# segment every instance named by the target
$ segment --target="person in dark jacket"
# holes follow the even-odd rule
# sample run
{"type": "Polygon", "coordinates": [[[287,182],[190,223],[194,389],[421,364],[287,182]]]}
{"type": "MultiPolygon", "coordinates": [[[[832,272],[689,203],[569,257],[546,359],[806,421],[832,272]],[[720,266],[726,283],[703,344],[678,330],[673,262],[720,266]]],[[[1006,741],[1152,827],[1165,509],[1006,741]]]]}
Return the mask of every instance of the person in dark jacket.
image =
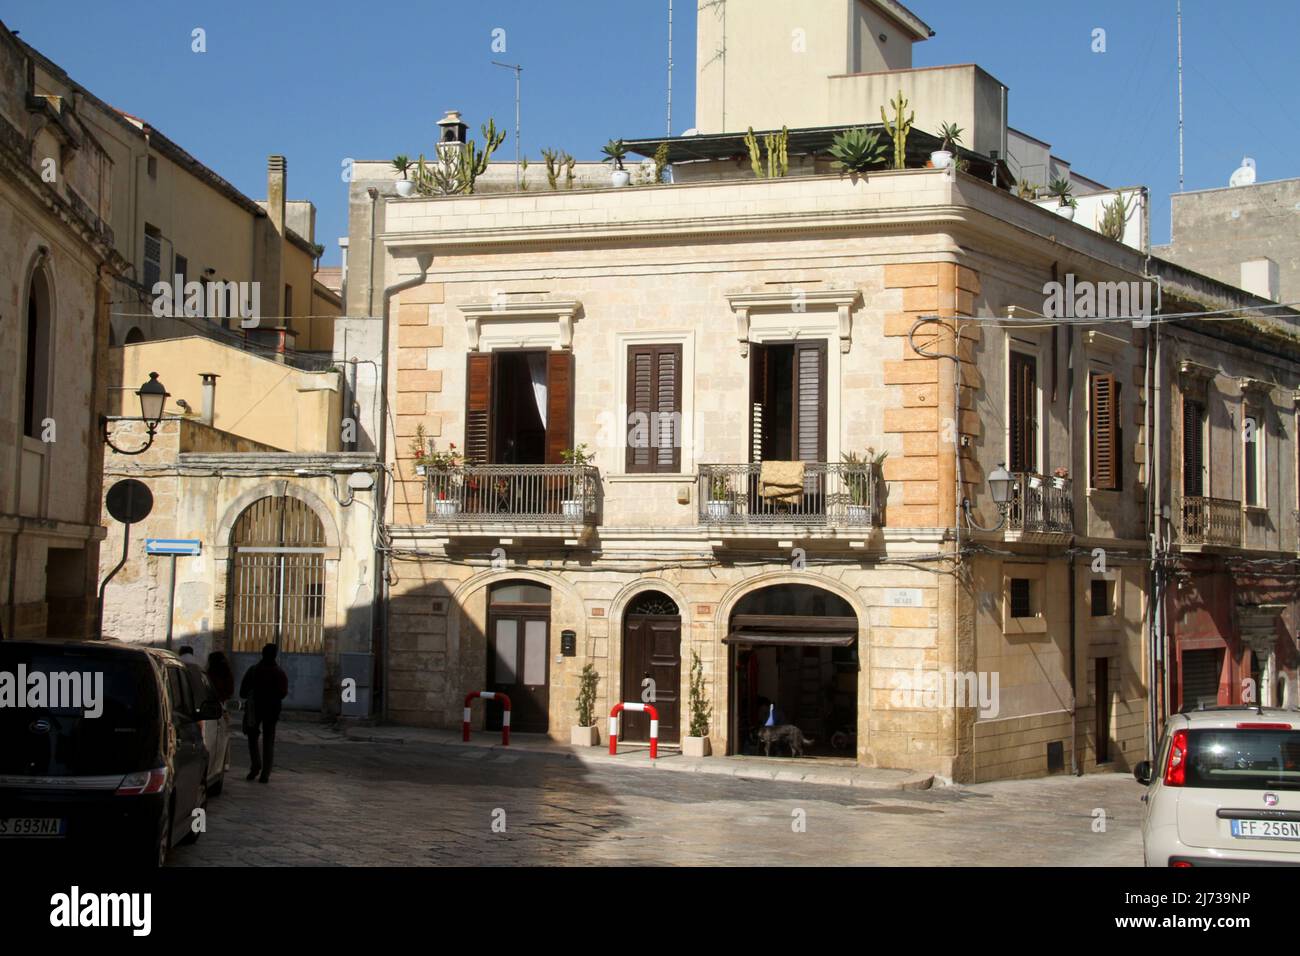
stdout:
{"type": "Polygon", "coordinates": [[[217,693],[218,698],[223,704],[234,695],[234,674],[227,657],[221,650],[209,653],[207,665],[207,673],[217,693]]]}
{"type": "Polygon", "coordinates": [[[277,647],[269,642],[262,648],[262,660],[246,672],[241,683],[240,696],[245,702],[245,708],[252,707],[252,713],[245,721],[245,731],[248,736],[250,751],[250,770],[246,779],[251,780],[257,776],[261,783],[268,783],[273,759],[275,728],[279,718],[283,699],[288,696],[288,681],[286,673],[276,663],[277,647]],[[262,746],[259,751],[259,736],[262,736],[262,746]]]}

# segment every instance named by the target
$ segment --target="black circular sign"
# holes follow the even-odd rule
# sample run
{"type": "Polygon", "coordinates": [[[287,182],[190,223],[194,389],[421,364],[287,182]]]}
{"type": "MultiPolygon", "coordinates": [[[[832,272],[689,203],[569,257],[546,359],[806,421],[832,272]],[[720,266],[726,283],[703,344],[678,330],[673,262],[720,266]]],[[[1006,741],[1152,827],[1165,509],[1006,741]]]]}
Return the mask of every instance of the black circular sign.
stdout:
{"type": "Polygon", "coordinates": [[[153,504],[153,497],[148,487],[143,483],[135,479],[123,479],[116,482],[109,490],[106,497],[106,506],[110,515],[121,523],[130,524],[140,522],[150,514],[153,504]]]}

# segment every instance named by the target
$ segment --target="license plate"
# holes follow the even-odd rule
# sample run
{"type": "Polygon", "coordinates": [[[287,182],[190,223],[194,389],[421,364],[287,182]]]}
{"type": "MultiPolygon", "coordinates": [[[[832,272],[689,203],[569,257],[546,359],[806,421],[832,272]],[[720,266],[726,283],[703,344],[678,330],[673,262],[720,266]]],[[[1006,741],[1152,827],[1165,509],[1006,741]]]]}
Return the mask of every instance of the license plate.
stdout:
{"type": "Polygon", "coordinates": [[[18,837],[23,838],[46,837],[60,837],[64,835],[65,829],[65,821],[60,818],[0,818],[0,837],[18,837]]]}
{"type": "Polygon", "coordinates": [[[1235,838],[1250,839],[1269,839],[1300,840],[1300,822],[1291,821],[1244,820],[1236,819],[1231,819],[1231,833],[1235,838]]]}

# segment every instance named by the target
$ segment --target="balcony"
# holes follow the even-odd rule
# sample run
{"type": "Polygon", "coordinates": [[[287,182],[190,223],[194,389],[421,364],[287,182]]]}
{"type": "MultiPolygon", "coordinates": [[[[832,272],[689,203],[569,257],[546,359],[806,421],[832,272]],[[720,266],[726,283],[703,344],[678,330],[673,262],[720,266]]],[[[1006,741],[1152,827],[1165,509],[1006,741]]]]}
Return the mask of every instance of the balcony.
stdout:
{"type": "Polygon", "coordinates": [[[1241,504],[1238,500],[1196,496],[1184,496],[1182,502],[1182,514],[1180,543],[1186,548],[1217,547],[1240,547],[1242,543],[1243,517],[1241,504]]]}
{"type": "Polygon", "coordinates": [[[762,464],[700,464],[697,491],[700,525],[719,530],[726,536],[755,537],[789,531],[794,528],[807,528],[830,533],[815,536],[835,536],[839,531],[866,536],[877,524],[877,501],[875,473],[870,464],[832,463],[805,463],[802,493],[777,497],[765,496],[760,491],[762,464]]]}
{"type": "Polygon", "coordinates": [[[576,543],[598,523],[600,488],[599,472],[595,466],[471,464],[449,470],[429,469],[426,475],[426,507],[428,524],[452,537],[494,537],[502,535],[565,538],[567,543],[576,543]]]}
{"type": "Polygon", "coordinates": [[[1008,538],[1015,540],[1042,535],[1073,535],[1073,496],[1071,479],[1030,473],[1014,473],[1007,513],[1006,529],[1008,538]]]}

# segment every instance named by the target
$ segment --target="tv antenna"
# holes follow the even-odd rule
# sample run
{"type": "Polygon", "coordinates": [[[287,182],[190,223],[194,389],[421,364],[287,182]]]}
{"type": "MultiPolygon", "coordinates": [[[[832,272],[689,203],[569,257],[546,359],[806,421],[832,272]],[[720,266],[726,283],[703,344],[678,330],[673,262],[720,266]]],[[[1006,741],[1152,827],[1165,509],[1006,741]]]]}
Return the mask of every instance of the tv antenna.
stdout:
{"type": "Polygon", "coordinates": [[[521,186],[520,145],[520,99],[522,66],[517,64],[508,64],[497,61],[491,61],[493,65],[512,70],[515,74],[515,95],[516,117],[515,140],[516,145],[515,156],[515,170],[516,190],[521,186]]]}

